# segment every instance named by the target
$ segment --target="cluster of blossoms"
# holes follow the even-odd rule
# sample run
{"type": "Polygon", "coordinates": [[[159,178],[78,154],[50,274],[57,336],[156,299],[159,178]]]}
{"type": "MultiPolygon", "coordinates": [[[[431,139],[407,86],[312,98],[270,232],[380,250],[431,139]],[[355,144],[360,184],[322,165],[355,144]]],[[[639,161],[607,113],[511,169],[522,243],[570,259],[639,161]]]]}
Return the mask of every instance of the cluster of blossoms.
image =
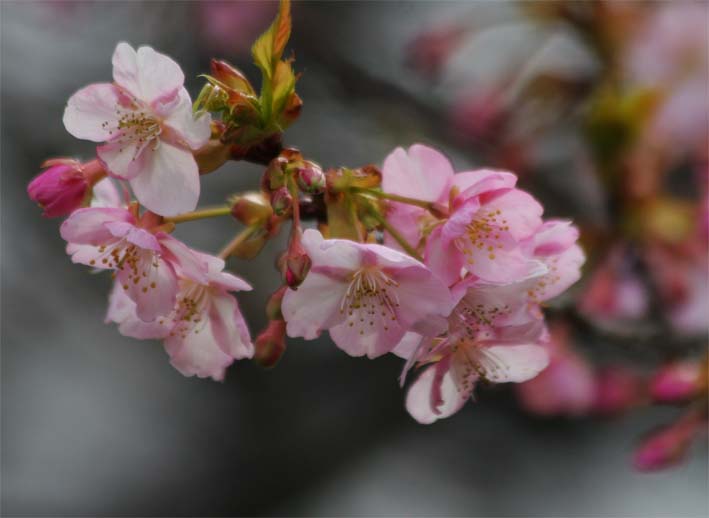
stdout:
{"type": "Polygon", "coordinates": [[[526,3],[521,10],[520,27],[545,37],[533,39],[522,65],[517,53],[496,63],[497,74],[475,69],[476,55],[496,38],[509,40],[509,25],[481,28],[460,19],[422,32],[408,48],[410,66],[429,81],[456,74],[456,81],[447,81],[451,126],[463,145],[476,147],[495,167],[512,168],[524,178],[564,167],[577,172],[577,180],[590,187],[577,199],[592,216],[578,222],[590,254],[583,283],[549,325],[548,348],[551,363],[538,377],[517,386],[520,404],[531,413],[546,416],[614,415],[649,404],[681,407],[676,418],[640,440],[635,459],[637,469],[656,470],[681,462],[689,446],[708,426],[709,371],[707,349],[709,322],[709,286],[707,252],[709,245],[709,168],[706,85],[708,59],[706,5],[697,2],[627,3],[600,0],[591,4],[562,0],[550,3],[526,3]],[[582,343],[602,343],[645,358],[640,362],[616,360],[608,363],[583,353],[582,343]],[[558,152],[569,138],[571,153],[558,152]],[[565,31],[548,31],[549,26],[565,26],[565,31]],[[650,369],[635,364],[649,364],[648,356],[654,364],[650,369]]]}
{"type": "Polygon", "coordinates": [[[83,164],[71,159],[50,159],[46,170],[31,182],[27,191],[49,217],[67,216],[60,228],[72,261],[97,270],[110,270],[114,283],[106,317],[123,335],[140,339],[161,339],[174,367],[184,374],[221,380],[234,360],[252,358],[272,366],[285,349],[285,336],[313,339],[326,330],[338,347],[350,355],[374,358],[391,353],[406,359],[401,378],[402,385],[412,369],[421,370],[406,395],[406,408],[417,421],[428,424],[458,411],[481,383],[525,382],[537,376],[550,362],[551,346],[541,306],[578,280],[585,257],[577,243],[578,231],[568,220],[542,220],[543,208],[532,196],[516,187],[516,175],[504,171],[481,169],[456,173],[448,159],[435,149],[419,144],[394,150],[381,166],[323,169],[296,150],[281,146],[282,131],[297,118],[302,102],[294,90],[296,79],[289,60],[280,59],[290,32],[289,3],[284,1],[274,25],[254,44],[253,55],[264,77],[260,96],[242,73],[223,61],[213,61],[211,73],[193,108],[179,65],[151,48],[118,44],[113,56],[113,82],[88,85],[70,97],[64,115],[65,127],[73,136],[98,143],[95,159],[83,164]],[[277,265],[284,285],[272,295],[267,308],[269,324],[253,341],[233,293],[252,289],[246,281],[224,270],[229,256],[254,257],[287,221],[290,225],[290,241],[277,265]],[[210,173],[228,160],[247,160],[265,165],[259,191],[233,195],[224,206],[196,210],[200,189],[200,174],[210,173]],[[193,250],[170,234],[183,221],[230,215],[246,226],[217,256],[193,250]],[[303,229],[308,218],[317,224],[303,229]]]}

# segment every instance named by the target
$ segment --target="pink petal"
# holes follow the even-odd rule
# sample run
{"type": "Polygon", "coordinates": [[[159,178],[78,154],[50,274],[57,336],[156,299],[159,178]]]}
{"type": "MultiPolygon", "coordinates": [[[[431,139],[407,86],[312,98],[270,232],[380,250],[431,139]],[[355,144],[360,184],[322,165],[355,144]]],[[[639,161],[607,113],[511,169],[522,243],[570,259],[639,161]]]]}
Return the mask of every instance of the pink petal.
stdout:
{"type": "Polygon", "coordinates": [[[309,340],[317,337],[322,330],[329,328],[344,320],[345,316],[340,310],[341,303],[348,286],[346,283],[338,282],[327,276],[311,270],[297,290],[289,290],[285,293],[282,304],[282,312],[287,324],[287,334],[291,337],[302,337],[309,340]]]}
{"type": "Polygon", "coordinates": [[[139,247],[147,250],[160,251],[160,246],[155,236],[144,229],[136,227],[132,224],[127,222],[118,222],[114,221],[105,223],[106,228],[110,230],[114,237],[123,238],[139,247]]]}
{"type": "Polygon", "coordinates": [[[164,120],[163,124],[171,130],[178,139],[190,148],[196,150],[206,144],[210,137],[211,133],[211,119],[210,115],[206,113],[196,117],[193,112],[191,99],[186,89],[182,88],[179,93],[179,100],[164,120]]]}
{"type": "Polygon", "coordinates": [[[413,418],[421,424],[430,424],[440,419],[448,417],[460,410],[467,400],[456,387],[449,371],[442,376],[437,376],[438,366],[434,364],[426,369],[414,382],[408,390],[406,398],[406,409],[413,418]],[[438,403],[434,406],[434,399],[438,403]]]}
{"type": "Polygon", "coordinates": [[[436,276],[445,284],[450,286],[460,279],[464,261],[464,257],[455,245],[450,241],[444,241],[442,237],[442,227],[436,227],[427,240],[425,259],[427,265],[436,276]]]}
{"type": "Polygon", "coordinates": [[[331,239],[325,240],[320,232],[314,229],[306,229],[303,234],[301,242],[311,260],[314,267],[327,267],[337,270],[356,271],[361,265],[362,260],[361,245],[348,240],[340,239],[331,239]]]}
{"type": "Polygon", "coordinates": [[[486,193],[502,189],[511,189],[516,185],[517,178],[514,174],[504,171],[485,169],[480,169],[474,171],[462,172],[455,175],[452,181],[452,186],[457,188],[460,192],[459,197],[467,199],[486,193]]]}
{"type": "Polygon", "coordinates": [[[137,52],[128,43],[122,42],[117,45],[112,58],[114,80],[120,86],[129,92],[138,99],[148,104],[164,101],[176,95],[184,83],[184,75],[179,65],[169,57],[154,51],[151,47],[145,46],[140,47],[137,52]]]}
{"type": "MultiPolygon", "coordinates": [[[[401,340],[407,330],[394,322],[381,319],[367,320],[368,315],[362,312],[364,320],[352,325],[346,321],[334,326],[329,329],[330,336],[338,347],[352,356],[358,357],[365,355],[371,359],[378,357],[391,351],[401,340]]],[[[358,321],[358,316],[355,312],[353,320],[358,321]]]]}
{"type": "Polygon", "coordinates": [[[533,288],[534,293],[533,298],[537,301],[546,301],[564,292],[581,277],[581,268],[585,261],[585,255],[582,250],[578,245],[574,245],[559,255],[546,258],[545,262],[549,268],[550,272],[539,280],[533,288]]]}
{"type": "Polygon", "coordinates": [[[184,376],[197,376],[201,378],[210,377],[217,381],[223,380],[226,368],[233,363],[233,358],[227,354],[218,346],[212,333],[211,326],[207,325],[190,331],[183,337],[180,333],[176,333],[172,336],[168,336],[164,342],[165,348],[171,360],[171,364],[184,376]]]}
{"type": "Polygon", "coordinates": [[[249,358],[253,357],[254,349],[248,328],[235,297],[226,294],[212,296],[212,305],[209,312],[209,317],[212,328],[212,332],[216,342],[225,353],[236,359],[249,358]]]}
{"type": "Polygon", "coordinates": [[[527,381],[535,377],[549,365],[549,355],[543,347],[535,345],[504,345],[499,346],[486,347],[481,350],[486,359],[484,364],[485,376],[489,381],[497,383],[510,382],[519,383],[527,381]]]}
{"type": "MultiPolygon", "coordinates": [[[[162,232],[157,234],[157,238],[163,250],[163,258],[173,266],[181,277],[185,277],[201,284],[207,284],[211,281],[208,272],[208,267],[207,258],[212,257],[193,250],[177,239],[168,234],[162,232]]],[[[220,260],[222,268],[224,262],[220,260]]]]}
{"type": "Polygon", "coordinates": [[[83,208],[76,211],[63,222],[60,228],[62,238],[71,243],[97,245],[97,246],[108,242],[115,238],[105,224],[111,222],[121,222],[134,223],[134,218],[127,210],[114,208],[83,208]]]}
{"type": "Polygon", "coordinates": [[[386,192],[428,201],[444,201],[447,196],[447,188],[454,174],[450,161],[442,154],[436,150],[425,145],[415,144],[409,148],[408,153],[402,148],[397,148],[385,159],[382,170],[382,189],[386,192]]]}
{"type": "Polygon", "coordinates": [[[533,238],[535,255],[552,255],[561,253],[570,247],[578,240],[579,232],[577,228],[573,226],[570,221],[555,220],[545,221],[535,234],[533,238]]]}
{"type": "Polygon", "coordinates": [[[104,142],[109,140],[114,136],[109,132],[117,127],[117,121],[116,108],[119,104],[119,94],[114,85],[107,83],[96,83],[88,86],[78,91],[69,99],[63,115],[63,122],[67,131],[74,137],[95,142],[104,142]]]}
{"type": "Polygon", "coordinates": [[[518,189],[513,189],[503,193],[484,203],[484,209],[488,211],[499,210],[501,213],[500,217],[505,225],[509,226],[509,233],[518,241],[530,236],[536,232],[542,224],[542,219],[543,207],[532,196],[525,192],[518,189]]]}
{"type": "Polygon", "coordinates": [[[145,145],[137,140],[129,141],[118,140],[118,139],[97,147],[97,156],[105,169],[113,176],[122,179],[128,180],[133,178],[142,172],[146,166],[146,161],[148,158],[145,145]]]}
{"type": "Polygon", "coordinates": [[[392,277],[399,285],[389,289],[397,296],[399,303],[396,312],[400,325],[407,329],[411,329],[428,336],[435,336],[446,329],[446,320],[440,317],[447,317],[453,309],[454,301],[447,287],[428,269],[421,267],[409,267],[392,273],[392,277]]]}
{"type": "Polygon", "coordinates": [[[93,187],[93,198],[91,204],[92,207],[116,208],[122,208],[124,204],[121,196],[113,181],[109,178],[105,178],[97,182],[93,187]]]}
{"type": "Polygon", "coordinates": [[[145,157],[145,161],[141,170],[138,175],[130,179],[130,184],[139,202],[153,212],[163,216],[171,216],[194,210],[198,201],[200,190],[200,184],[197,164],[192,154],[188,151],[174,146],[164,141],[160,141],[157,149],[146,148],[141,155],[145,157]]]}
{"type": "Polygon", "coordinates": [[[117,271],[117,280],[126,292],[127,296],[136,303],[136,314],[143,321],[150,322],[161,316],[168,315],[174,308],[178,286],[176,275],[172,267],[159,256],[151,252],[144,252],[135,267],[137,272],[127,265],[117,271]]]}
{"type": "Polygon", "coordinates": [[[114,322],[118,324],[119,331],[122,335],[138,339],[154,339],[166,337],[170,331],[171,320],[159,318],[152,322],[145,322],[138,318],[136,314],[136,305],[125,293],[125,291],[119,283],[114,283],[109,299],[109,305],[105,319],[106,323],[114,322]]]}

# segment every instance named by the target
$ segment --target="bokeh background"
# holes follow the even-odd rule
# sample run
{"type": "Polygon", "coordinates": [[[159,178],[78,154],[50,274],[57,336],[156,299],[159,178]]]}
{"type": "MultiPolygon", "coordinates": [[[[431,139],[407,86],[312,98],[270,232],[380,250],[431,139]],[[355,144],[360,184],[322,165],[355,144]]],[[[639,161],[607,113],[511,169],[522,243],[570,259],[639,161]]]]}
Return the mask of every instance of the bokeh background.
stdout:
{"type": "MultiPolygon", "coordinates": [[[[2,514],[8,516],[371,515],[436,516],[707,516],[707,447],[703,436],[686,462],[670,470],[641,475],[631,467],[632,450],[642,433],[679,415],[675,407],[641,406],[614,416],[540,416],[523,410],[509,387],[488,389],[456,416],[428,427],[416,424],[406,413],[397,379],[402,362],[394,357],[371,361],[349,358],[324,338],[311,342],[293,341],[277,367],[269,371],[244,361],[232,366],[224,383],[182,377],[169,363],[160,343],[125,339],[103,321],[110,279],[72,264],[65,255],[56,220],[43,219],[24,191],[44,158],[60,155],[91,156],[91,144],[73,139],[61,126],[64,102],[81,85],[110,79],[110,56],[117,41],[151,45],[176,59],[184,68],[193,97],[212,56],[227,58],[256,79],[248,54],[249,45],[270,22],[277,6],[269,2],[12,2],[1,2],[2,148],[2,514]]],[[[588,36],[552,12],[562,3],[412,2],[296,2],[291,48],[302,76],[297,89],[305,104],[300,120],[286,134],[286,142],[326,166],[377,164],[395,147],[423,141],[446,150],[458,170],[488,164],[520,171],[523,186],[542,199],[550,215],[569,217],[592,228],[613,224],[614,213],[606,211],[604,186],[591,171],[594,159],[579,125],[594,104],[588,94],[607,76],[588,36]]],[[[693,204],[706,186],[694,176],[706,143],[706,57],[690,73],[690,93],[679,99],[661,126],[690,118],[694,122],[673,132],[680,144],[658,136],[683,155],[672,162],[672,189],[685,203],[693,204]]],[[[233,261],[232,268],[257,287],[239,298],[254,335],[264,324],[263,304],[279,283],[273,265],[283,239],[272,242],[256,262],[233,261]]],[[[616,362],[638,368],[652,368],[664,355],[655,342],[615,341],[583,329],[579,347],[588,362],[616,362]]],[[[619,20],[620,34],[635,29],[658,67],[676,62],[652,47],[663,34],[647,29],[647,11],[667,7],[672,3],[608,2],[609,20],[619,20]]],[[[218,203],[232,192],[256,187],[261,168],[234,162],[204,179],[203,204],[218,203]]],[[[227,219],[182,224],[177,235],[199,249],[216,252],[239,227],[227,219]]],[[[670,346],[676,356],[697,357],[706,345],[706,292],[698,294],[699,340],[679,336],[670,346]]],[[[673,2],[690,6],[695,14],[671,29],[707,46],[707,3],[673,2]]],[[[651,84],[664,71],[640,69],[651,84]]],[[[683,91],[679,79],[669,90],[683,91]]],[[[684,223],[668,223],[672,233],[684,223]]]]}

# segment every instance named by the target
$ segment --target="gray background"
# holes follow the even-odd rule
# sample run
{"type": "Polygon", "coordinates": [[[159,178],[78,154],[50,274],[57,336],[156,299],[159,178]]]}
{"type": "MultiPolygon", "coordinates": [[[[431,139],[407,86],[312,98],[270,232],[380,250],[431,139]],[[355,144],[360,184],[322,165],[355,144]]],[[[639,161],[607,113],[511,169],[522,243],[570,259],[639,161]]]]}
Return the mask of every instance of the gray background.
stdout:
{"type": "MultiPolygon", "coordinates": [[[[456,416],[430,427],[419,426],[406,415],[397,379],[401,365],[395,357],[372,361],[351,359],[324,339],[312,342],[293,341],[277,368],[266,371],[245,361],[234,365],[224,383],[184,378],[170,366],[160,344],[122,338],[115,329],[102,323],[110,280],[71,263],[64,254],[56,220],[43,219],[24,191],[43,159],[57,155],[90,156],[91,145],[68,136],[61,124],[62,107],[73,91],[88,83],[110,79],[110,55],[118,40],[150,44],[181,62],[193,96],[200,87],[195,75],[207,70],[210,49],[204,47],[196,15],[200,4],[151,2],[43,3],[3,1],[2,15],[2,511],[4,515],[158,516],[181,515],[268,515],[707,516],[707,446],[696,447],[690,462],[674,470],[648,475],[636,474],[629,465],[634,441],[645,430],[676,415],[673,409],[645,409],[615,420],[534,419],[521,413],[506,387],[486,391],[456,416]]],[[[422,141],[445,147],[459,169],[480,163],[476,155],[446,141],[440,121],[429,110],[463,75],[452,74],[434,88],[403,67],[402,48],[426,24],[465,15],[480,25],[515,17],[511,3],[308,3],[295,5],[296,68],[305,72],[298,86],[305,103],[302,117],[287,135],[287,141],[327,166],[379,163],[394,146],[422,141]]],[[[254,336],[263,323],[263,304],[278,282],[271,266],[283,241],[272,243],[257,262],[233,262],[233,269],[257,287],[240,299],[254,336]]],[[[256,186],[260,168],[246,164],[232,164],[205,178],[203,204],[216,203],[232,192],[256,186]]],[[[196,247],[215,252],[238,227],[227,220],[183,224],[177,235],[196,247]]],[[[565,188],[563,177],[553,190],[527,185],[558,214],[593,217],[593,201],[565,188]]],[[[457,64],[486,70],[521,45],[518,40],[475,62],[457,64]]],[[[256,77],[247,57],[222,53],[256,77]]]]}

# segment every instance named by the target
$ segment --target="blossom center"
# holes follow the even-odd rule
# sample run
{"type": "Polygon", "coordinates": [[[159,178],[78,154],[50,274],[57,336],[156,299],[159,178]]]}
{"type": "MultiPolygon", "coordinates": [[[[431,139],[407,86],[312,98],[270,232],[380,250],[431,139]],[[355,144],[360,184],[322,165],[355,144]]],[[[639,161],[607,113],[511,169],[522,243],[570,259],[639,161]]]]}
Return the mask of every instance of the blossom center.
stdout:
{"type": "Polygon", "coordinates": [[[123,151],[123,147],[131,145],[135,146],[135,150],[133,160],[138,156],[143,149],[152,143],[155,147],[158,143],[158,138],[162,131],[160,120],[152,113],[144,109],[124,109],[119,106],[116,110],[117,123],[113,126],[107,121],[102,123],[103,128],[109,130],[109,134],[113,138],[112,142],[118,143],[120,147],[119,151],[123,151]]]}
{"type": "MultiPolygon", "coordinates": [[[[207,313],[210,299],[207,286],[189,281],[184,281],[185,285],[178,296],[175,309],[168,319],[171,321],[174,326],[171,331],[170,336],[174,336],[179,334],[181,338],[185,338],[190,333],[198,334],[206,325],[206,321],[203,317],[207,313]]],[[[161,320],[159,322],[162,326],[165,322],[161,320]]]]}
{"type": "Polygon", "coordinates": [[[508,231],[509,227],[506,220],[502,216],[501,212],[498,208],[497,210],[482,210],[478,212],[466,228],[465,234],[456,241],[458,248],[464,255],[469,264],[474,264],[476,256],[487,253],[488,260],[494,260],[496,250],[503,248],[501,241],[501,232],[508,231]]]}
{"type": "Polygon", "coordinates": [[[378,268],[363,268],[354,273],[346,292],[342,299],[340,307],[340,313],[345,314],[349,327],[358,326],[360,334],[364,334],[367,328],[381,327],[387,331],[391,322],[397,320],[396,308],[400,305],[395,288],[399,285],[396,281],[378,268]]]}

